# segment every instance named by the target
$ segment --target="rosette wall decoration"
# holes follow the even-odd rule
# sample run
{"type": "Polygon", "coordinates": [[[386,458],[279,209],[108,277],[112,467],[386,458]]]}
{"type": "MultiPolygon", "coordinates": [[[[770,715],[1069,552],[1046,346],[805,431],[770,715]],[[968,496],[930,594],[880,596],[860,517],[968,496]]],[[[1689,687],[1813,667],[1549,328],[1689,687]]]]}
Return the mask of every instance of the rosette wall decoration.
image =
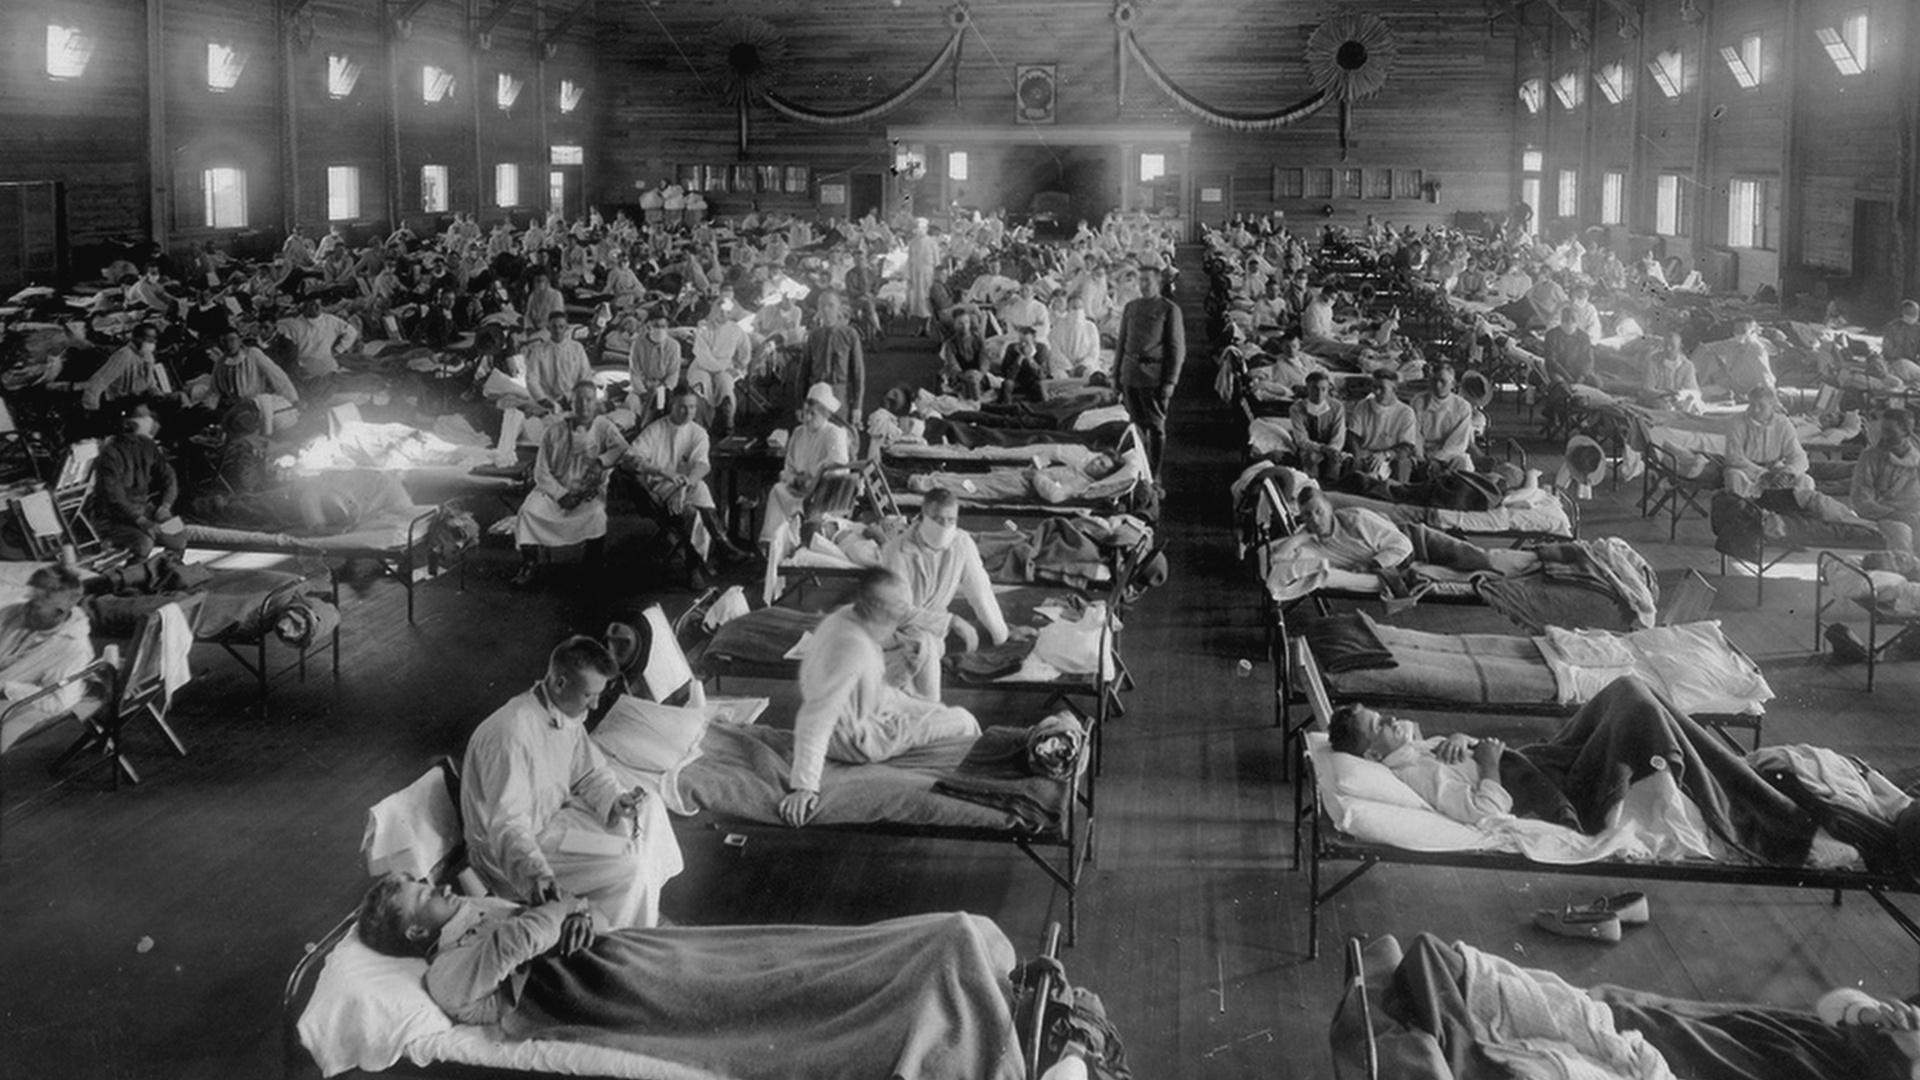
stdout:
{"type": "Polygon", "coordinates": [[[1313,83],[1341,106],[1341,143],[1344,156],[1350,141],[1352,103],[1373,96],[1385,86],[1397,47],[1388,24],[1377,16],[1366,13],[1341,12],[1331,17],[1314,30],[1307,44],[1305,57],[1313,83]]]}
{"type": "Polygon", "coordinates": [[[736,110],[738,149],[744,156],[748,140],[748,106],[779,80],[787,52],[786,40],[772,25],[761,19],[747,16],[734,16],[721,21],[709,33],[712,61],[709,66],[717,80],[720,96],[736,110]]]}

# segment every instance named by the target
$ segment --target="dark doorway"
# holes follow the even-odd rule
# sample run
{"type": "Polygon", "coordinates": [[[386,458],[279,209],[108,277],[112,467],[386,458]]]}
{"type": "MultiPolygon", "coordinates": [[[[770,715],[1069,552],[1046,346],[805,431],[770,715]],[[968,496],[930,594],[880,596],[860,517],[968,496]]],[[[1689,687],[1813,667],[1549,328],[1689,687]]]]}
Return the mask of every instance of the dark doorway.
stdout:
{"type": "Polygon", "coordinates": [[[984,210],[1002,209],[1015,216],[1033,212],[1035,197],[1044,193],[1064,192],[1068,206],[1066,227],[1069,231],[1082,219],[1096,226],[1119,202],[1118,154],[1109,146],[1043,146],[1013,146],[1000,153],[997,174],[978,186],[979,194],[967,202],[984,210]]]}
{"type": "Polygon", "coordinates": [[[1855,294],[1853,299],[1863,312],[1879,313],[1891,309],[1895,301],[1896,277],[1894,270],[1893,240],[1895,227],[1893,203],[1875,200],[1854,200],[1853,227],[1852,280],[1855,294]]]}
{"type": "Polygon", "coordinates": [[[876,173],[857,173],[850,176],[850,185],[848,210],[850,217],[857,220],[871,212],[883,220],[887,216],[882,205],[884,198],[884,188],[883,177],[876,173]]]}

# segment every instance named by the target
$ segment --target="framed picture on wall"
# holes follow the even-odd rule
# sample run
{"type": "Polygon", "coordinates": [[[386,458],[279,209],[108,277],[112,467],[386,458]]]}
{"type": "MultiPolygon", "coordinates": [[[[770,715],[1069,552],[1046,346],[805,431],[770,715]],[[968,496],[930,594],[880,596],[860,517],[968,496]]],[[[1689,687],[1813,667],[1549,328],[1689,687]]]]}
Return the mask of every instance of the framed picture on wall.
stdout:
{"type": "Polygon", "coordinates": [[[1028,124],[1054,124],[1056,117],[1056,65],[1050,64],[1022,64],[1016,66],[1016,122],[1028,124]]]}
{"type": "Polygon", "coordinates": [[[847,204],[847,185],[839,183],[824,183],[819,186],[819,202],[823,205],[838,206],[847,204]]]}

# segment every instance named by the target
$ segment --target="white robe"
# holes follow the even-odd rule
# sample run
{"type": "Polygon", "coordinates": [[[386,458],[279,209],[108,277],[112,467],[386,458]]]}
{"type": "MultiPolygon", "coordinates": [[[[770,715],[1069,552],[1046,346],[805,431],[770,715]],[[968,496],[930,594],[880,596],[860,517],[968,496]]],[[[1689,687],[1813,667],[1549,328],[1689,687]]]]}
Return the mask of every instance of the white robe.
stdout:
{"type": "Polygon", "coordinates": [[[604,476],[598,493],[567,510],[558,501],[581,484],[594,460],[609,466],[628,449],[613,422],[604,416],[597,416],[585,428],[576,428],[570,423],[551,424],[543,435],[535,469],[535,486],[523,502],[514,526],[517,546],[559,547],[599,539],[607,533],[607,521],[604,476]]]}

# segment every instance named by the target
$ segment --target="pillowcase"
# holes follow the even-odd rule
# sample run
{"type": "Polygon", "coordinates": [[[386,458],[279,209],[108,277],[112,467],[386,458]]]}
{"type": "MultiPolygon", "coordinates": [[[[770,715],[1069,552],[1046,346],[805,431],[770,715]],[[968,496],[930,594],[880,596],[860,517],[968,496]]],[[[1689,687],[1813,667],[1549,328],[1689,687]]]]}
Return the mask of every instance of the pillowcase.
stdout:
{"type": "Polygon", "coordinates": [[[1348,754],[1333,752],[1329,748],[1322,777],[1338,794],[1347,799],[1365,800],[1417,810],[1431,810],[1430,806],[1386,766],[1378,762],[1348,754]]]}
{"type": "Polygon", "coordinates": [[[352,1069],[380,1072],[399,1061],[411,1041],[452,1030],[455,1025],[427,993],[423,982],[428,963],[423,959],[386,956],[365,945],[351,929],[330,952],[315,983],[314,991],[297,1024],[299,1038],[327,1078],[352,1069]]]}

